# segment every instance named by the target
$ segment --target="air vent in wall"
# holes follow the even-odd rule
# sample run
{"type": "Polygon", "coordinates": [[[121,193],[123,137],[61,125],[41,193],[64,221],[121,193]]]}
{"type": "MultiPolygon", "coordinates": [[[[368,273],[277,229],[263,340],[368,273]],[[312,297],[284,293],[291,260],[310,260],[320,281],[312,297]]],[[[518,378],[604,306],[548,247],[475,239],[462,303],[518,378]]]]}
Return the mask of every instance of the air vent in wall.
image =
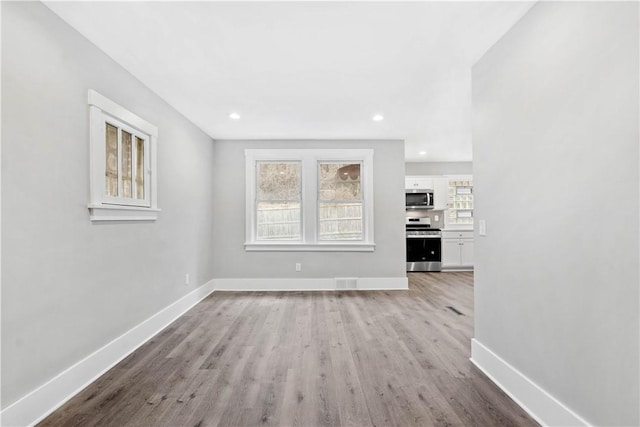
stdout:
{"type": "Polygon", "coordinates": [[[357,278],[335,278],[336,288],[337,289],[356,289],[357,287],[357,278]]]}

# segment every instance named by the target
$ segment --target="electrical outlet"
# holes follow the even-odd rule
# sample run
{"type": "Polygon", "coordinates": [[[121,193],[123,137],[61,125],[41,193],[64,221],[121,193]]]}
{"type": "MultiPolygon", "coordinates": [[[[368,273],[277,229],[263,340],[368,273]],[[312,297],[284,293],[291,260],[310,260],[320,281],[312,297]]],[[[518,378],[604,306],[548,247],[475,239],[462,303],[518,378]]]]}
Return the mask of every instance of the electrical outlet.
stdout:
{"type": "Polygon", "coordinates": [[[186,273],[185,276],[185,284],[187,285],[189,284],[189,280],[190,278],[188,273],[186,273]]]}
{"type": "Polygon", "coordinates": [[[296,263],[295,266],[295,270],[296,272],[300,272],[302,268],[301,263],[296,263]]]}
{"type": "Polygon", "coordinates": [[[435,221],[439,221],[439,215],[435,215],[434,218],[435,221]]]}

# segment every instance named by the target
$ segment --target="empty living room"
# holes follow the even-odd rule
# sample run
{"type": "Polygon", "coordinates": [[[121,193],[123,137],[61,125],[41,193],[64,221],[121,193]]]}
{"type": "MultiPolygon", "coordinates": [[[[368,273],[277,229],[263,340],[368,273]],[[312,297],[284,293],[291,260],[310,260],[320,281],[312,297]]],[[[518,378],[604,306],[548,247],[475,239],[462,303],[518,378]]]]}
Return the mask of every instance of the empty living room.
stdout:
{"type": "Polygon", "coordinates": [[[450,1],[203,1],[197,2],[1,1],[0,168],[0,426],[640,426],[640,2],[634,1],[450,1]]]}

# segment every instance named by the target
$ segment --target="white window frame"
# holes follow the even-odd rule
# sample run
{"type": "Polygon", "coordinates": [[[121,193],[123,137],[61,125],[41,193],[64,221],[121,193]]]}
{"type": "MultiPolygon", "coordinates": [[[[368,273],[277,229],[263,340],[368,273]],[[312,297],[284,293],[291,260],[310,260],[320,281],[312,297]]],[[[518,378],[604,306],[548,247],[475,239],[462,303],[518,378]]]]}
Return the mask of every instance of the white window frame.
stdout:
{"type": "Polygon", "coordinates": [[[246,210],[245,251],[347,251],[370,252],[375,250],[374,229],[373,149],[246,149],[245,153],[246,189],[246,210]],[[302,226],[301,239],[297,241],[265,241],[256,239],[257,214],[256,205],[256,187],[257,183],[256,166],[258,161],[281,162],[299,161],[301,165],[301,206],[302,226]],[[318,175],[320,162],[345,163],[361,163],[361,184],[363,204],[363,238],[359,240],[350,240],[338,241],[318,239],[319,222],[318,217],[318,175]]]}
{"type": "MultiPolygon", "coordinates": [[[[114,102],[93,90],[88,91],[90,142],[90,201],[88,205],[91,221],[153,221],[157,219],[159,210],[157,204],[157,144],[158,128],[114,102]],[[106,161],[106,123],[132,134],[132,165],[135,158],[134,149],[136,136],[144,140],[144,153],[145,195],[144,199],[138,199],[106,196],[106,185],[105,167],[106,161]]],[[[122,167],[119,157],[118,162],[118,168],[122,167]]],[[[134,181],[131,186],[136,186],[134,181]]]]}

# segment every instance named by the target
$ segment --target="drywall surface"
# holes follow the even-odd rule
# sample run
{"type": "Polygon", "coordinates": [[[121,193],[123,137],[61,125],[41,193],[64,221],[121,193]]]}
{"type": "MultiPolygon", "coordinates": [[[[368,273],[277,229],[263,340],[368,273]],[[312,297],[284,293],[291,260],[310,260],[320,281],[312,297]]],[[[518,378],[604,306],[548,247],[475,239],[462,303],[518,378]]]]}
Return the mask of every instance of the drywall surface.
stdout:
{"type": "Polygon", "coordinates": [[[2,6],[2,402],[3,408],[194,289],[213,278],[212,226],[213,216],[212,179],[213,141],[40,3],[34,2],[4,2],[2,6]],[[89,195],[88,89],[94,89],[158,127],[158,200],[161,211],[157,222],[91,224],[87,207],[89,195]],[[185,273],[190,273],[190,284],[185,286],[185,273]]]}
{"type": "Polygon", "coordinates": [[[473,67],[473,162],[476,220],[487,220],[487,237],[476,236],[475,293],[475,338],[592,425],[638,425],[639,333],[639,83],[638,2],[539,2],[473,67]]]}
{"type": "Polygon", "coordinates": [[[404,149],[402,141],[260,141],[216,140],[214,162],[214,191],[216,196],[214,234],[215,254],[226,254],[222,259],[214,257],[216,278],[322,278],[345,277],[406,277],[404,218],[404,149]],[[369,148],[374,150],[374,231],[376,248],[374,252],[246,252],[244,247],[245,239],[245,149],[265,149],[286,148],[290,149],[321,148],[369,148]],[[302,272],[295,272],[295,263],[302,263],[302,272]]]}
{"type": "Polygon", "coordinates": [[[461,175],[472,174],[472,162],[407,162],[405,165],[406,175],[461,175]]]}

